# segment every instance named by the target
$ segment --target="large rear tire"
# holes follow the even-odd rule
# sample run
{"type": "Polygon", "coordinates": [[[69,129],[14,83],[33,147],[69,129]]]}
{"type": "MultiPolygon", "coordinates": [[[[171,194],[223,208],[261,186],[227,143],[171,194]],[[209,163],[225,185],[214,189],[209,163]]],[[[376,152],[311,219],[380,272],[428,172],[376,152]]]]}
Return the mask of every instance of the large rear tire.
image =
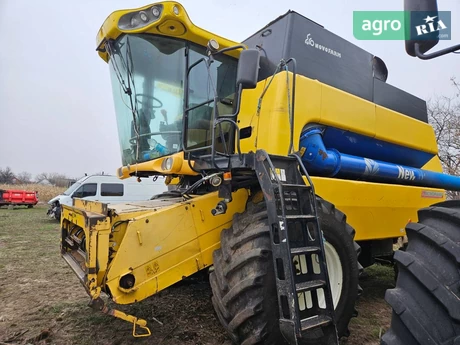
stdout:
{"type": "Polygon", "coordinates": [[[460,201],[447,201],[418,211],[419,223],[409,223],[406,228],[408,243],[406,250],[395,252],[395,258],[399,273],[395,289],[387,290],[385,299],[393,308],[391,327],[384,335],[382,339],[382,344],[389,345],[422,345],[449,344],[456,345],[460,344],[460,201]]]}
{"type": "MultiPolygon", "coordinates": [[[[234,343],[247,345],[252,344],[287,344],[280,332],[278,322],[279,318],[275,278],[271,252],[270,236],[265,202],[256,204],[249,202],[244,213],[234,215],[232,227],[221,232],[221,248],[213,252],[214,269],[210,276],[210,281],[213,293],[212,302],[220,322],[227,331],[234,343]]],[[[354,241],[354,231],[346,222],[346,217],[331,204],[323,200],[318,200],[320,222],[326,241],[326,256],[329,272],[340,273],[340,278],[331,276],[331,285],[336,309],[337,328],[340,336],[349,336],[348,323],[355,313],[355,303],[359,293],[358,278],[361,268],[358,262],[359,247],[354,241]],[[339,267],[341,272],[336,271],[339,267]]]]}

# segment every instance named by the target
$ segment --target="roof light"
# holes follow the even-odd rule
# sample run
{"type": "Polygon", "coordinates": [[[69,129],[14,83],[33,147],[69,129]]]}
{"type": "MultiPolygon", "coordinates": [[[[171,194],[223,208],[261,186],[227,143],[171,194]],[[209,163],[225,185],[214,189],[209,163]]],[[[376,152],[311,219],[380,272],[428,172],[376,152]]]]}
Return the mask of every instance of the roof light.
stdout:
{"type": "Polygon", "coordinates": [[[130,12],[125,14],[121,16],[118,22],[118,26],[120,30],[127,31],[138,29],[142,28],[160,19],[163,9],[163,5],[159,4],[152,7],[146,10],[130,12]]]}
{"type": "Polygon", "coordinates": [[[173,11],[175,15],[179,15],[179,9],[176,5],[173,7],[173,11]]]}
{"type": "Polygon", "coordinates": [[[149,20],[148,16],[147,16],[146,12],[142,11],[139,13],[140,19],[144,22],[148,22],[149,20]]]}
{"type": "Polygon", "coordinates": [[[151,9],[151,11],[154,17],[158,17],[160,14],[160,9],[159,11],[158,7],[154,6],[151,9]]]}
{"type": "Polygon", "coordinates": [[[140,22],[139,22],[138,18],[134,15],[135,16],[132,16],[130,23],[131,27],[133,28],[138,26],[140,22]]]}
{"type": "Polygon", "coordinates": [[[219,46],[218,42],[214,39],[210,39],[207,44],[207,47],[210,52],[213,53],[217,52],[219,50],[219,46]]]}

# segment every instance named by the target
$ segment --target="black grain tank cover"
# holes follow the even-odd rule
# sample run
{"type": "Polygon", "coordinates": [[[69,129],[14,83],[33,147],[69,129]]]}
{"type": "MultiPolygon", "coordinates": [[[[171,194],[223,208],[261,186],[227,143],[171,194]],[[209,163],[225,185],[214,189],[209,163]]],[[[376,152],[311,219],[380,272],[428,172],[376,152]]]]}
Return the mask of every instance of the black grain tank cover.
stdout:
{"type": "Polygon", "coordinates": [[[287,13],[279,17],[250,37],[242,42],[250,48],[258,47],[261,51],[259,81],[272,75],[281,59],[295,58],[297,62],[297,73],[312,79],[316,79],[324,83],[385,107],[422,121],[427,122],[426,102],[393,86],[386,83],[388,71],[383,61],[379,58],[327,30],[322,26],[294,11],[288,11],[287,13]]]}

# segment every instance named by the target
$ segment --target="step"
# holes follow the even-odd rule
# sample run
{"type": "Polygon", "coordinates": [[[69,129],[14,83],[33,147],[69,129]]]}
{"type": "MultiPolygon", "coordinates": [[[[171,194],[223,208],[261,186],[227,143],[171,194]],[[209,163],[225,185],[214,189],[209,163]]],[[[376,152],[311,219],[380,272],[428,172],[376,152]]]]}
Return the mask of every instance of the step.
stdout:
{"type": "Polygon", "coordinates": [[[321,251],[319,247],[311,246],[307,247],[303,247],[291,248],[291,253],[292,255],[296,255],[313,254],[318,253],[321,251]]]}
{"type": "Polygon", "coordinates": [[[284,187],[291,188],[310,189],[311,189],[311,186],[310,186],[303,184],[293,184],[281,183],[281,185],[284,189],[284,187]]]}
{"type": "MultiPolygon", "coordinates": [[[[295,219],[293,220],[300,219],[307,219],[312,220],[317,218],[316,216],[312,215],[285,215],[286,219],[290,220],[295,219]]],[[[280,217],[282,217],[281,215],[280,217]]]]}
{"type": "Polygon", "coordinates": [[[313,329],[313,328],[326,326],[332,323],[332,319],[329,317],[325,315],[319,315],[310,318],[301,320],[301,331],[304,332],[313,329]]]}
{"type": "Polygon", "coordinates": [[[313,281],[309,281],[301,283],[296,284],[296,292],[300,293],[301,292],[309,291],[320,288],[324,288],[326,285],[325,281],[321,280],[311,280],[313,281]]]}

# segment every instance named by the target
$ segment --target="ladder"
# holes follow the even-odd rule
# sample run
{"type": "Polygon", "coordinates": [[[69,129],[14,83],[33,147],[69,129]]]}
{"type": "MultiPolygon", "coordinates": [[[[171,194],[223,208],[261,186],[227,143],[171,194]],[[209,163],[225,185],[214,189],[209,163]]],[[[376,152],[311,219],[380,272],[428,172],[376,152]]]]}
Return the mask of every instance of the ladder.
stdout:
{"type": "Polygon", "coordinates": [[[312,182],[298,154],[283,156],[268,155],[264,150],[258,150],[255,154],[254,167],[266,201],[270,231],[273,259],[278,295],[280,329],[283,335],[290,344],[299,344],[304,340],[319,339],[318,344],[331,345],[339,344],[334,315],[334,308],[324,250],[323,237],[318,218],[316,198],[312,182]],[[302,175],[307,178],[308,185],[306,185],[302,175]]]}

